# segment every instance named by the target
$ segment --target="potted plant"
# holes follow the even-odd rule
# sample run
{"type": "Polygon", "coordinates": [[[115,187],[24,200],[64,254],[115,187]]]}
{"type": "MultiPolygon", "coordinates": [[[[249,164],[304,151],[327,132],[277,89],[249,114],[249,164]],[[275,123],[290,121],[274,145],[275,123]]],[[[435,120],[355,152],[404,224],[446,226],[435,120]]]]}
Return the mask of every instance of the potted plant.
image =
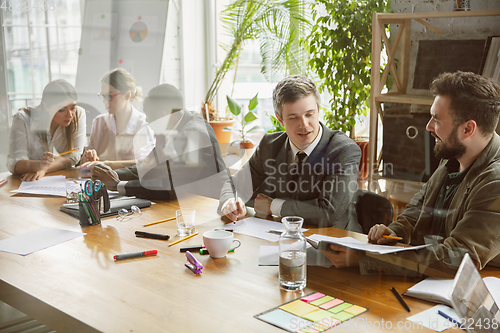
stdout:
{"type": "Polygon", "coordinates": [[[261,46],[260,49],[262,57],[261,72],[268,77],[271,73],[275,74],[284,68],[289,73],[299,73],[301,69],[301,50],[299,46],[299,37],[303,34],[304,28],[310,24],[303,15],[304,9],[303,1],[291,0],[238,0],[228,6],[221,14],[221,19],[224,24],[225,31],[232,37],[232,44],[223,46],[227,52],[225,59],[217,70],[213,81],[202,103],[202,114],[211,124],[218,137],[219,142],[229,142],[231,138],[220,139],[218,135],[230,135],[231,131],[221,131],[228,127],[227,123],[217,124],[221,121],[228,121],[227,117],[220,117],[213,104],[216,95],[228,71],[237,67],[240,52],[245,42],[249,40],[259,40],[261,46]]]}
{"type": "Polygon", "coordinates": [[[240,157],[243,157],[243,155],[249,155],[246,157],[250,157],[253,152],[254,145],[248,138],[247,134],[257,130],[261,128],[260,126],[256,125],[250,128],[249,129],[249,125],[257,119],[255,113],[258,103],[258,93],[249,101],[248,107],[248,111],[246,114],[242,114],[242,110],[240,105],[231,96],[226,96],[229,110],[235,116],[238,121],[237,127],[233,127],[233,131],[238,133],[241,139],[234,142],[239,142],[240,152],[240,157]]]}
{"type": "Polygon", "coordinates": [[[330,101],[330,109],[324,113],[327,127],[349,132],[351,138],[355,138],[354,128],[357,118],[361,115],[368,115],[371,81],[372,14],[376,12],[389,12],[390,0],[339,0],[335,1],[327,0],[317,0],[311,4],[314,23],[310,34],[303,39],[304,48],[310,54],[307,63],[311,70],[317,74],[320,80],[318,87],[320,92],[327,90],[332,97],[330,101]]]}

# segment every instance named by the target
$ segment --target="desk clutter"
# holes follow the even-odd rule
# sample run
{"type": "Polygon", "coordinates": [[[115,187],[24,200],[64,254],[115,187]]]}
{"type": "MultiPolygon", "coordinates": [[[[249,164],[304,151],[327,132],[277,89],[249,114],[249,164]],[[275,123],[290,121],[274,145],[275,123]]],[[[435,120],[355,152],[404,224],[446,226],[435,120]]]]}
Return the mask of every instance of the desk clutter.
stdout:
{"type": "Polygon", "coordinates": [[[368,308],[358,306],[340,299],[317,292],[315,292],[281,305],[277,307],[253,316],[256,318],[290,332],[322,332],[340,324],[369,310],[368,308]]]}
{"type": "Polygon", "coordinates": [[[101,198],[103,198],[103,212],[109,211],[110,203],[109,196],[104,184],[100,180],[95,181],[87,180],[84,187],[82,187],[81,191],[78,195],[79,219],[80,225],[84,226],[91,225],[100,224],[101,222],[100,212],[101,208],[101,198]]]}

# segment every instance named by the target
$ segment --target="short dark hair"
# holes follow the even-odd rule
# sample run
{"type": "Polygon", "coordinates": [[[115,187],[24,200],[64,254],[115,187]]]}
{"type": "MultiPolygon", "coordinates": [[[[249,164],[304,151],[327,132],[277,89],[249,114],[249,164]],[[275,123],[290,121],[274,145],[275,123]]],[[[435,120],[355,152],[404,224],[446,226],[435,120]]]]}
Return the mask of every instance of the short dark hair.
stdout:
{"type": "Polygon", "coordinates": [[[285,78],[278,83],[273,91],[273,104],[275,112],[281,119],[282,115],[282,106],[287,103],[292,103],[302,98],[307,97],[312,94],[314,95],[319,111],[320,103],[320,96],[317,88],[314,82],[310,79],[306,77],[298,75],[292,75],[285,78]]]}
{"type": "Polygon", "coordinates": [[[430,89],[434,96],[448,96],[451,100],[450,105],[450,109],[454,124],[458,125],[470,120],[475,121],[481,133],[485,135],[490,135],[495,131],[500,115],[500,85],[493,80],[471,72],[466,72],[459,71],[452,73],[442,73],[431,82],[430,89]]]}

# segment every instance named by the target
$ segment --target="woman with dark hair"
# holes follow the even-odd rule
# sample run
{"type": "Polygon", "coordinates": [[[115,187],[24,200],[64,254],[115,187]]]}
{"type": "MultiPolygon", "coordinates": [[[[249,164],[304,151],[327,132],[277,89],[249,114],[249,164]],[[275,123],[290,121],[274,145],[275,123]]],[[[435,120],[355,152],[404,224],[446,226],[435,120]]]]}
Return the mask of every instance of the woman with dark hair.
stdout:
{"type": "Polygon", "coordinates": [[[71,167],[77,163],[85,145],[86,135],[86,121],[84,109],[77,106],[77,95],[73,86],[65,80],[61,79],[52,81],[44,88],[40,105],[21,109],[14,115],[10,135],[9,155],[7,161],[7,167],[12,174],[22,175],[21,180],[26,181],[38,180],[48,173],[71,167]],[[63,156],[58,155],[71,150],[63,156]]]}
{"type": "Polygon", "coordinates": [[[97,116],[93,121],[89,144],[86,148],[81,160],[81,168],[91,168],[99,161],[104,163],[114,169],[133,165],[150,151],[154,145],[154,137],[152,132],[146,132],[145,136],[137,136],[138,131],[147,125],[146,115],[135,108],[132,103],[140,100],[142,89],[136,85],[134,77],[126,69],[118,68],[105,74],[101,80],[101,91],[99,95],[105,106],[107,113],[97,116]]]}

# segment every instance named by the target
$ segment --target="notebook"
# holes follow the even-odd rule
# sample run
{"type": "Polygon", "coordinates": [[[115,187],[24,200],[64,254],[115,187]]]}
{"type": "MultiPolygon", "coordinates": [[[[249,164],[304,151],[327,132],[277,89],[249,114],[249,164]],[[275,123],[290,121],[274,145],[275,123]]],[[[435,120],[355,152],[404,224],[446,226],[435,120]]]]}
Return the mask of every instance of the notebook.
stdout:
{"type": "Polygon", "coordinates": [[[463,326],[468,332],[488,333],[493,332],[500,332],[500,312],[497,304],[493,296],[487,287],[475,265],[468,254],[466,254],[455,277],[450,296],[451,302],[455,311],[458,315],[463,326]]]}

